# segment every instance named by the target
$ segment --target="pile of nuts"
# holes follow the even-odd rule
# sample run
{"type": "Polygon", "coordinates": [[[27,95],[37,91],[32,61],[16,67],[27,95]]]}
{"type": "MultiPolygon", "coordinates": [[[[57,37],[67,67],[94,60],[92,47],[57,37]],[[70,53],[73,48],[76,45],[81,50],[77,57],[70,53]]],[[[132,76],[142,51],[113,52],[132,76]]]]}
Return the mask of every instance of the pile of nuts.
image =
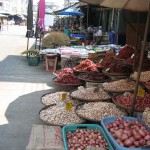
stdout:
{"type": "Polygon", "coordinates": [[[150,126],[150,108],[147,107],[143,113],[142,119],[149,128],[150,126]]]}
{"type": "Polygon", "coordinates": [[[106,117],[117,116],[125,116],[127,115],[125,110],[118,107],[114,104],[113,103],[101,102],[90,102],[92,103],[87,103],[80,107],[78,107],[77,112],[78,115],[82,116],[91,120],[99,121],[104,118],[106,117]]]}
{"type": "Polygon", "coordinates": [[[61,92],[49,93],[45,95],[41,98],[42,103],[47,106],[50,105],[56,104],[57,103],[61,100],[61,96],[63,93],[67,93],[67,100],[66,98],[65,102],[70,101],[75,105],[79,103],[78,102],[77,100],[73,100],[69,95],[69,92],[59,91],[61,92]]]}
{"type": "Polygon", "coordinates": [[[83,123],[84,121],[84,120],[76,115],[75,110],[75,106],[74,108],[73,106],[71,111],[68,111],[64,108],[66,107],[59,107],[56,105],[52,106],[50,106],[46,109],[45,109],[40,112],[40,117],[42,121],[43,119],[43,121],[48,123],[52,125],[56,125],[63,126],[69,124],[74,124],[83,123]]]}
{"type": "Polygon", "coordinates": [[[89,87],[91,88],[86,88],[77,90],[72,92],[70,96],[73,97],[77,98],[75,99],[92,100],[90,101],[95,100],[107,100],[111,98],[111,96],[101,88],[100,88],[96,91],[94,87],[89,87]]]}
{"type": "Polygon", "coordinates": [[[129,81],[126,79],[120,79],[122,80],[115,81],[108,83],[103,83],[102,86],[104,89],[104,90],[109,91],[111,91],[114,92],[112,91],[121,92],[134,91],[135,86],[135,82],[133,81],[129,81]]]}
{"type": "MultiPolygon", "coordinates": [[[[144,71],[146,72],[141,72],[140,78],[140,82],[146,82],[150,81],[150,71],[144,71]]],[[[135,72],[133,72],[135,73],[130,76],[133,80],[136,80],[137,78],[137,74],[139,73],[135,72]]]]}

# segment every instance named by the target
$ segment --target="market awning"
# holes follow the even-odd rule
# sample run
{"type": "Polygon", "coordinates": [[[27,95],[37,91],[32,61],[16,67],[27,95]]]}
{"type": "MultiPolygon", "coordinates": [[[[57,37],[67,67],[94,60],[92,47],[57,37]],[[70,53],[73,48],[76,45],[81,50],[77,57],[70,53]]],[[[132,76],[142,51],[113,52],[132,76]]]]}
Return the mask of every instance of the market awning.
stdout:
{"type": "Polygon", "coordinates": [[[84,2],[88,4],[95,5],[100,5],[100,3],[104,0],[80,0],[78,1],[84,2]]]}

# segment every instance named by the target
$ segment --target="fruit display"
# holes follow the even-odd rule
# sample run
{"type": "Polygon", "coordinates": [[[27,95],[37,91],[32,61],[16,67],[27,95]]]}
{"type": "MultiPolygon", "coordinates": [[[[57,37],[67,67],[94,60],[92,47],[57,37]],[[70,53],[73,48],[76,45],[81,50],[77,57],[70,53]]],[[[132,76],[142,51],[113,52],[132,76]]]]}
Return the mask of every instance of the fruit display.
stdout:
{"type": "Polygon", "coordinates": [[[111,96],[101,88],[89,87],[91,88],[85,88],[76,90],[72,92],[71,92],[70,96],[73,98],[78,99],[76,100],[89,101],[102,101],[111,99],[111,96]]]}
{"type": "Polygon", "coordinates": [[[61,100],[62,96],[62,94],[66,93],[67,95],[65,102],[70,101],[75,105],[79,103],[78,102],[77,100],[73,100],[69,95],[69,92],[62,91],[58,91],[60,92],[50,93],[46,94],[41,97],[41,100],[44,105],[46,105],[46,106],[55,104],[61,100]]]}
{"type": "Polygon", "coordinates": [[[88,72],[90,73],[86,73],[79,75],[79,79],[86,81],[97,82],[104,82],[110,78],[102,73],[96,72],[88,72]]]}
{"type": "Polygon", "coordinates": [[[107,82],[102,84],[103,89],[108,92],[121,92],[134,91],[135,87],[135,82],[133,81],[128,81],[128,79],[122,79],[120,80],[111,82],[107,83],[107,82]]]}
{"type": "Polygon", "coordinates": [[[140,122],[135,119],[134,121],[130,121],[129,119],[124,120],[120,117],[118,117],[114,122],[110,122],[105,124],[106,127],[118,144],[123,147],[130,148],[142,148],[147,145],[148,147],[150,144],[150,131],[147,130],[140,122]]]}
{"type": "Polygon", "coordinates": [[[87,147],[100,148],[102,148],[104,150],[109,150],[108,145],[106,141],[101,132],[102,131],[91,129],[87,129],[89,130],[83,129],[78,129],[74,132],[70,132],[70,130],[67,135],[67,140],[68,150],[87,150],[87,147]]]}
{"type": "Polygon", "coordinates": [[[78,106],[76,110],[77,115],[79,115],[79,116],[91,121],[98,121],[98,122],[102,119],[106,117],[117,116],[123,116],[127,115],[126,111],[123,109],[118,107],[114,104],[113,103],[101,102],[93,102],[89,103],[86,103],[81,106],[78,106]]]}
{"type": "Polygon", "coordinates": [[[54,72],[54,76],[55,74],[56,76],[61,78],[62,77],[65,75],[73,75],[74,74],[72,69],[70,68],[64,68],[59,71],[54,72]]]}
{"type": "Polygon", "coordinates": [[[148,108],[145,108],[144,113],[143,111],[142,119],[146,125],[150,128],[150,107],[146,107],[148,108]]]}
{"type": "MultiPolygon", "coordinates": [[[[150,71],[143,71],[145,72],[141,72],[140,78],[139,81],[142,82],[146,82],[150,81],[150,71]]],[[[135,72],[132,74],[131,74],[130,78],[134,80],[137,80],[137,74],[139,73],[135,72]]]]}
{"type": "Polygon", "coordinates": [[[41,110],[40,112],[40,116],[41,120],[51,125],[56,125],[63,126],[68,124],[72,124],[83,123],[84,121],[84,120],[76,115],[75,111],[75,107],[73,106],[71,111],[67,111],[65,108],[65,106],[59,106],[56,105],[47,107],[46,108],[41,110]]]}
{"type": "Polygon", "coordinates": [[[131,57],[134,53],[134,48],[133,47],[129,45],[126,45],[120,49],[118,55],[116,55],[117,58],[122,59],[126,59],[131,58],[131,57]]]}
{"type": "Polygon", "coordinates": [[[89,71],[98,72],[97,67],[97,65],[92,61],[88,59],[86,59],[82,61],[81,60],[80,64],[73,68],[75,71],[80,72],[85,72],[89,71]]]}
{"type": "Polygon", "coordinates": [[[80,80],[74,75],[64,75],[63,77],[57,78],[53,80],[55,83],[61,84],[65,84],[70,85],[68,84],[73,85],[80,85],[81,84],[81,80],[80,80]]]}
{"type": "MultiPolygon", "coordinates": [[[[114,100],[115,104],[116,104],[125,108],[129,110],[131,109],[133,97],[133,93],[125,92],[127,93],[121,94],[123,95],[118,95],[114,96],[114,100]]],[[[145,111],[143,110],[147,107],[150,107],[150,93],[145,92],[144,97],[139,97],[138,95],[136,99],[135,110],[138,111],[145,111]]]]}

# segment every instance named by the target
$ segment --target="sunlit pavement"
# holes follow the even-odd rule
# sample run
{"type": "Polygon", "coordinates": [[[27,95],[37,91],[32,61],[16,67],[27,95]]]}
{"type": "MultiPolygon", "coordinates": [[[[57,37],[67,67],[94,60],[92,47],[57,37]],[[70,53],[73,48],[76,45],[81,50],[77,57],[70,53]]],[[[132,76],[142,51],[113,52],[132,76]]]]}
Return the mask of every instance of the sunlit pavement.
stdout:
{"type": "MultiPolygon", "coordinates": [[[[25,54],[23,57],[21,54],[22,51],[26,50],[27,40],[25,36],[26,32],[26,26],[20,26],[10,25],[4,27],[4,30],[0,32],[0,136],[0,150],[25,150],[29,139],[32,124],[42,124],[42,122],[40,121],[38,113],[44,107],[41,103],[40,99],[43,94],[63,89],[63,87],[58,87],[53,84],[51,80],[54,77],[51,72],[45,72],[45,62],[40,62],[39,66],[29,66],[25,54]]],[[[30,38],[30,47],[32,46],[35,40],[34,38],[30,38]]]]}

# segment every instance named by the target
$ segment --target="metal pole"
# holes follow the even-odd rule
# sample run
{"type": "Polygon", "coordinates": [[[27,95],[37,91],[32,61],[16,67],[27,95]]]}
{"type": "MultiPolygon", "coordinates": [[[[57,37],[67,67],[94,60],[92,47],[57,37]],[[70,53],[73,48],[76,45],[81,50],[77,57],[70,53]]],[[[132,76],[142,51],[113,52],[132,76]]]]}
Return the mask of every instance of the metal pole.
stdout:
{"type": "Polygon", "coordinates": [[[132,102],[132,106],[130,112],[130,116],[133,116],[134,114],[134,109],[136,102],[136,98],[138,90],[139,81],[141,73],[141,68],[143,60],[145,48],[148,34],[149,27],[150,21],[150,2],[149,4],[149,8],[148,6],[149,10],[148,8],[147,20],[145,30],[143,43],[142,48],[140,60],[139,65],[137,77],[135,88],[132,102]]]}
{"type": "Polygon", "coordinates": [[[87,28],[89,25],[88,26],[89,19],[89,4],[87,7],[87,28]]]}

